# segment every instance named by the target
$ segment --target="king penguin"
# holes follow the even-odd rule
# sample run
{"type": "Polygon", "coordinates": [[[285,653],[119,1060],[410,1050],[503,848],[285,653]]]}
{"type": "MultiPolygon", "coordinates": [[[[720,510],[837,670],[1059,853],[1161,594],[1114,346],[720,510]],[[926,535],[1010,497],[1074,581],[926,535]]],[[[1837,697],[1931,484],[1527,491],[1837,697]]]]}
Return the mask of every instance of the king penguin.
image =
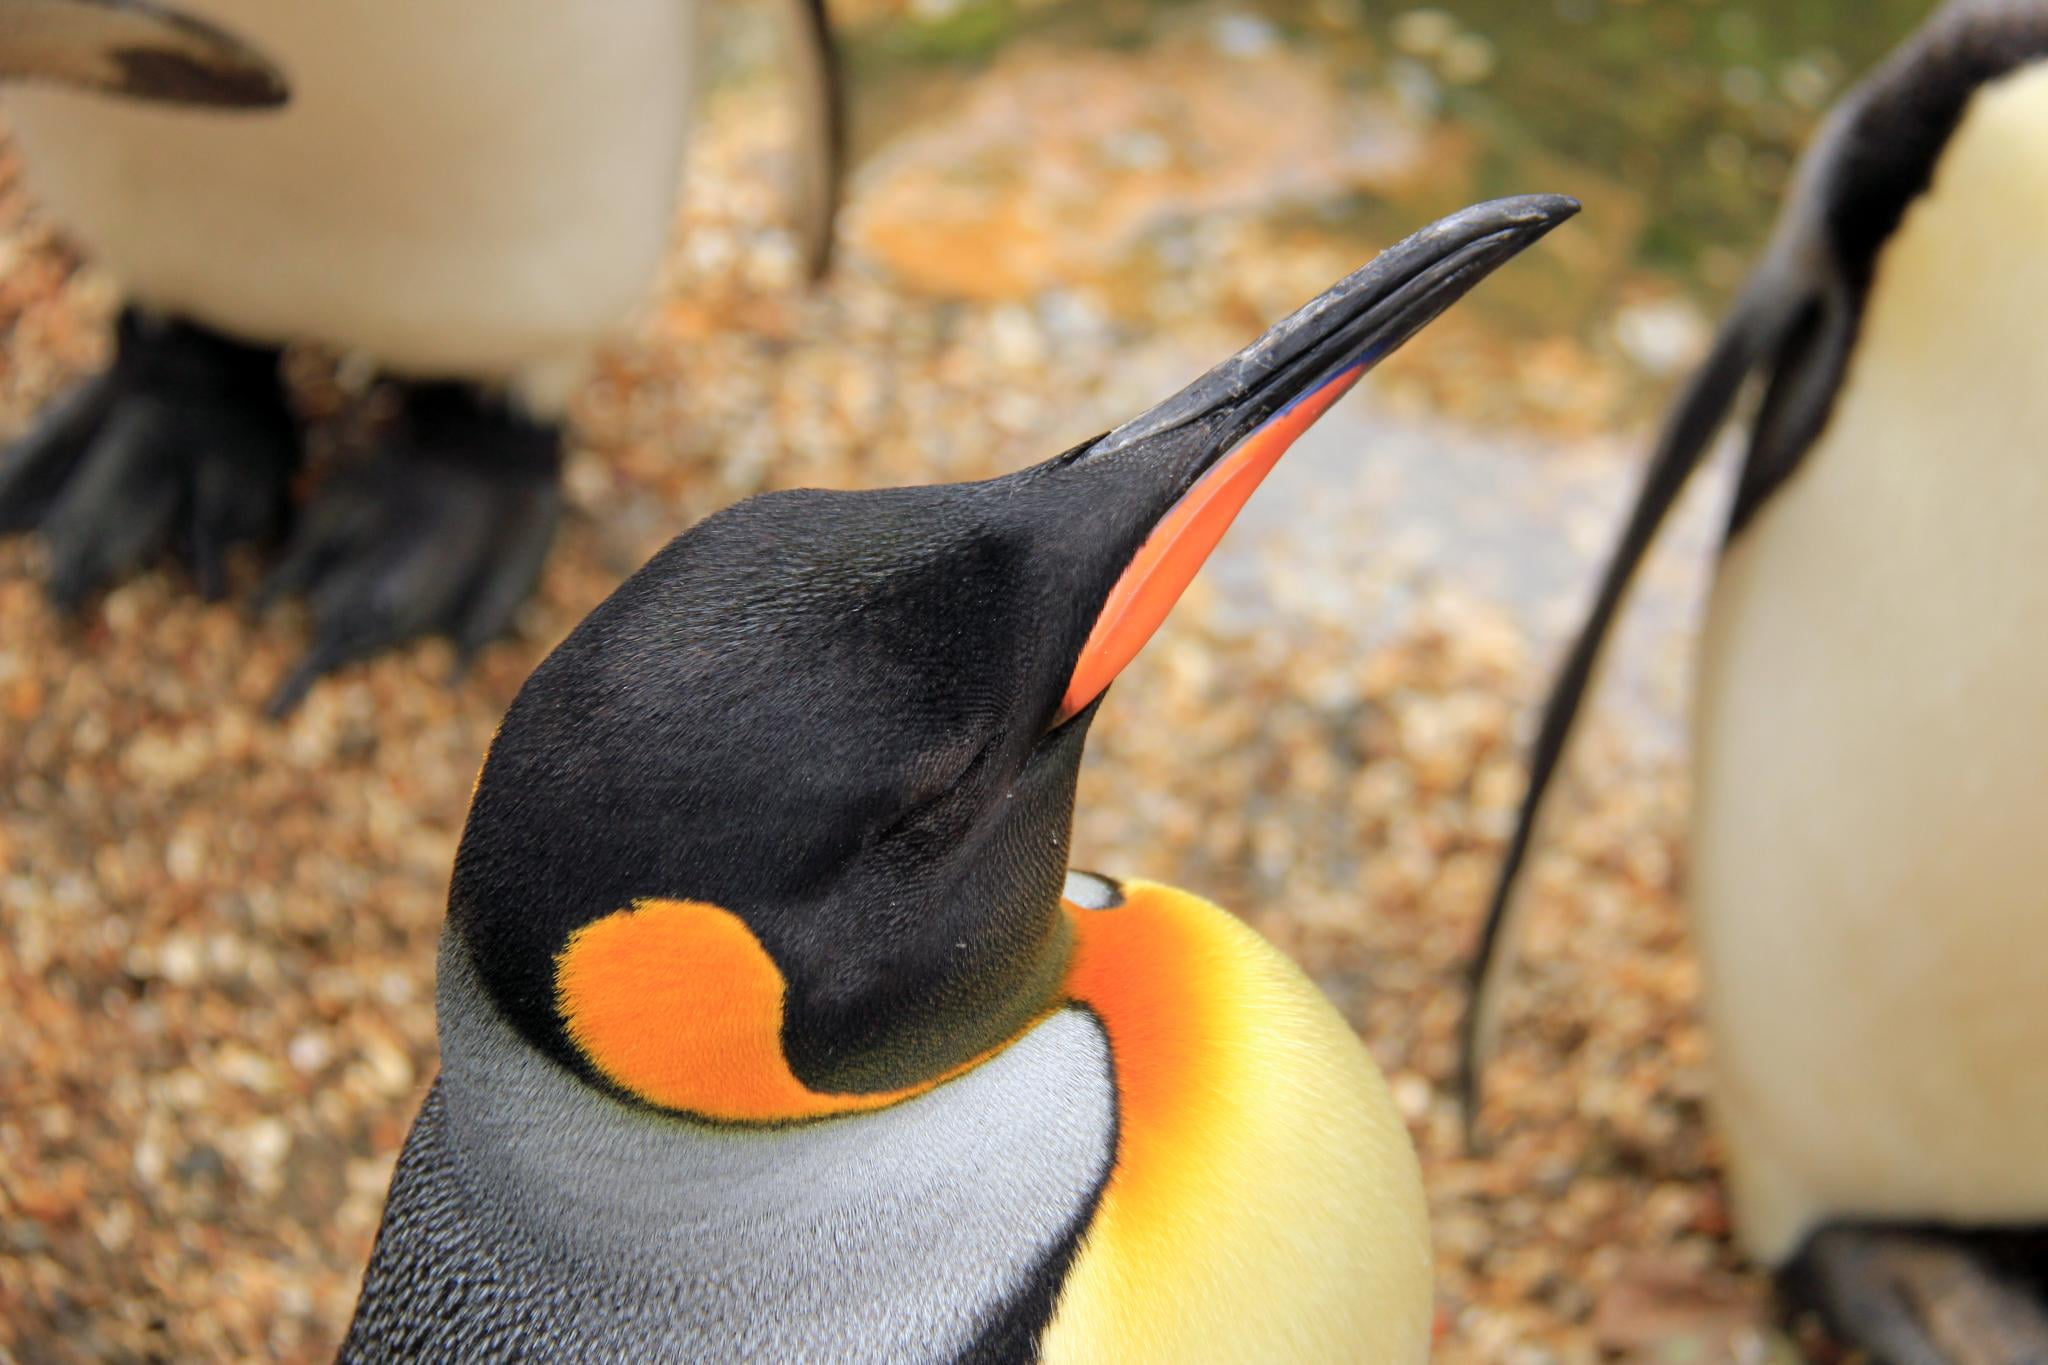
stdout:
{"type": "Polygon", "coordinates": [[[1284,448],[1378,359],[1577,208],[1570,200],[1532,196],[1469,208],[1394,246],[1172,399],[1045,463],[987,482],[856,492],[801,490],[752,497],[676,538],[602,604],[537,669],[510,707],[482,768],[455,864],[436,995],[443,1064],[401,1155],[342,1359],[997,1361],[1424,1361],[1431,1336],[1431,1255],[1417,1161],[1377,1070],[1342,1018],[1287,960],[1234,917],[1168,885],[1068,871],[1072,808],[1083,743],[1111,681],[1144,643],[1284,448]]]}
{"type": "Polygon", "coordinates": [[[1550,783],[1630,576],[1747,378],[1764,375],[1699,645],[1693,716],[1694,790],[1687,889],[1714,1057],[1714,1098],[1741,1245],[1838,1330],[1886,1362],[2048,1360],[2048,1237],[2048,1000],[2039,975],[2048,954],[2048,845],[2037,828],[2048,747],[2039,709],[2048,680],[2048,225],[2048,4],[1949,4],[1832,112],[1804,159],[1773,240],[1664,433],[1629,521],[1541,722],[1526,799],[1481,944],[1465,1068],[1473,1099],[1492,1033],[1492,988],[1504,973],[1507,915],[1550,783]]]}
{"type": "MultiPolygon", "coordinates": [[[[321,673],[420,633],[448,633],[466,654],[503,630],[536,579],[557,522],[562,411],[594,348],[649,291],[671,226],[689,120],[698,36],[696,0],[432,0],[192,0],[182,19],[265,55],[289,87],[289,98],[230,111],[120,98],[40,82],[11,89],[5,105],[33,197],[115,279],[125,298],[111,368],[56,402],[0,460],[0,532],[38,527],[51,549],[51,596],[64,609],[172,548],[184,553],[205,595],[220,596],[227,546],[291,535],[260,600],[302,591],[314,618],[311,650],[275,701],[288,708],[321,673]],[[301,517],[291,507],[300,440],[277,369],[282,344],[306,339],[370,358],[393,382],[398,417],[376,455],[314,489],[301,517]]],[[[819,268],[827,251],[842,142],[839,83],[821,0],[781,0],[798,60],[807,134],[801,190],[805,247],[819,268]]],[[[80,15],[104,23],[108,0],[13,0],[10,12],[66,15],[72,49],[102,45],[80,15]]]]}

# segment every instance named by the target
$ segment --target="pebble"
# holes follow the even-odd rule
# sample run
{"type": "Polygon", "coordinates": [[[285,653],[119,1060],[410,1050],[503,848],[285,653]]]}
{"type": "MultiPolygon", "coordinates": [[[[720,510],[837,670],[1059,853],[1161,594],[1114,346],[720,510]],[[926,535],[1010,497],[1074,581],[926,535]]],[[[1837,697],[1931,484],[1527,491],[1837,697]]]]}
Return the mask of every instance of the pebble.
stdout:
{"type": "Polygon", "coordinates": [[[1262,16],[1233,12],[1217,18],[1210,29],[1217,51],[1233,57],[1250,57],[1264,54],[1274,49],[1278,42],[1278,35],[1272,23],[1262,16]]]}
{"type": "Polygon", "coordinates": [[[1675,297],[1623,305],[1613,323],[1616,339],[1626,354],[1647,372],[1658,377],[1671,377],[1690,369],[1704,357],[1709,338],[1709,325],[1695,305],[1675,297]]]}
{"type": "Polygon", "coordinates": [[[1457,19],[1446,10],[1434,8],[1418,8],[1404,11],[1394,18],[1391,28],[1391,35],[1395,46],[1399,51],[1415,57],[1432,58],[1439,57],[1461,32],[1457,19]]]}

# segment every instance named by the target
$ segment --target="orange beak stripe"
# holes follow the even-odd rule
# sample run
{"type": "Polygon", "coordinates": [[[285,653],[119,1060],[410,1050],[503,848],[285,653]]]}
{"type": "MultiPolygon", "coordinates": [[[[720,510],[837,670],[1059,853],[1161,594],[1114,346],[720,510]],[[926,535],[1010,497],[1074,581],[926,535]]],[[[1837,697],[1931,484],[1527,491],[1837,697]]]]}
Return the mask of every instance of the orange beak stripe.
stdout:
{"type": "Polygon", "coordinates": [[[1362,358],[1276,414],[1201,476],[1154,527],[1112,589],[1082,649],[1054,724],[1064,723],[1097,699],[1151,638],[1197,574],[1254,491],[1294,441],[1359,380],[1369,363],[1362,358]]]}

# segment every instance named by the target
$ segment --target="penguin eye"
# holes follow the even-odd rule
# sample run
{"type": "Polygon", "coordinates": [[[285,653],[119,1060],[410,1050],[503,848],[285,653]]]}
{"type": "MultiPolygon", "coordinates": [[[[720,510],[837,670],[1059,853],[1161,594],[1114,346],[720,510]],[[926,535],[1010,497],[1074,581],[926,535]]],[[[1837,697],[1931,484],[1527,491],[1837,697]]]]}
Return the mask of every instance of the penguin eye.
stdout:
{"type": "Polygon", "coordinates": [[[884,832],[893,830],[912,821],[922,812],[951,794],[974,783],[1000,750],[1004,735],[998,729],[971,751],[966,750],[967,736],[957,745],[951,745],[918,765],[920,771],[910,784],[897,815],[884,832]]]}

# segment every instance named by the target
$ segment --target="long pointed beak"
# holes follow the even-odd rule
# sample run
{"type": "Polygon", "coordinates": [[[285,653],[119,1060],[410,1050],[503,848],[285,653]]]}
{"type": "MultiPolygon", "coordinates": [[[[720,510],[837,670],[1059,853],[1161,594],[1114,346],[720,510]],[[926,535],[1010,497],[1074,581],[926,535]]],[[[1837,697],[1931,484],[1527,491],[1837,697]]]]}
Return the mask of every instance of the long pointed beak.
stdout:
{"type": "Polygon", "coordinates": [[[146,0],[0,0],[0,80],[56,83],[146,101],[223,109],[265,109],[284,105],[290,93],[284,76],[269,59],[233,34],[197,16],[146,0]]]}
{"type": "Polygon", "coordinates": [[[1508,198],[1479,204],[1442,219],[1396,244],[1267,331],[1265,335],[1173,396],[1068,458],[1069,465],[1136,458],[1170,445],[1187,464],[1179,489],[1113,587],[1079,656],[1054,723],[1064,722],[1090,705],[1149,640],[1263,478],[1292,443],[1373,365],[1390,354],[1484,278],[1579,210],[1576,200],[1549,195],[1508,198]]]}

